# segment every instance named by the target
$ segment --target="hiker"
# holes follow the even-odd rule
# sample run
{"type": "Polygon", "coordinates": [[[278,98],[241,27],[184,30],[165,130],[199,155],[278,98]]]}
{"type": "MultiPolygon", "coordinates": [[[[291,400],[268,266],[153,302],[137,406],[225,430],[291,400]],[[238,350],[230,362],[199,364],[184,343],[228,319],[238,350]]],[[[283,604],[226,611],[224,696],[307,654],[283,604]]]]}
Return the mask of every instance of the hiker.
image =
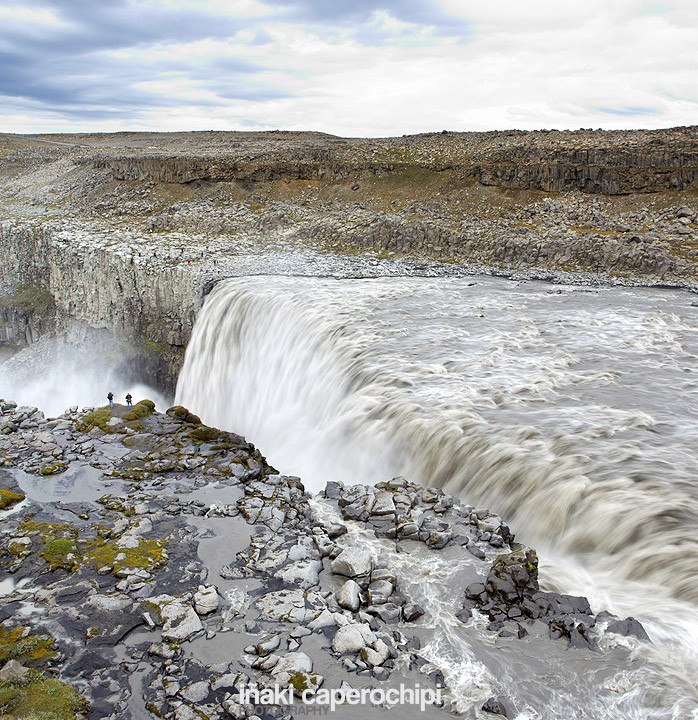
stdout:
{"type": "Polygon", "coordinates": [[[109,404],[109,408],[111,409],[114,407],[113,402],[113,398],[114,396],[112,392],[110,391],[107,396],[107,397],[109,404]]]}
{"type": "Polygon", "coordinates": [[[130,393],[128,393],[125,397],[127,405],[127,407],[132,408],[132,397],[130,393]]]}

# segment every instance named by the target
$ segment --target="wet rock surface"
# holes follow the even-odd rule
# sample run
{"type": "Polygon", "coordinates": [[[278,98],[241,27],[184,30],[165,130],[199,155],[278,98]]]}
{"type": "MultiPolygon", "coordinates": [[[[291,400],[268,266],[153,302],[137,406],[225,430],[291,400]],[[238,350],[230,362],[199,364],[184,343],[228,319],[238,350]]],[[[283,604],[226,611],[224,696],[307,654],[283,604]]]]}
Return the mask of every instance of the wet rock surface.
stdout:
{"type": "MultiPolygon", "coordinates": [[[[0,487],[27,497],[2,511],[0,534],[2,677],[13,678],[28,664],[76,691],[89,705],[73,712],[88,718],[166,718],[291,717],[305,690],[311,698],[323,688],[357,689],[409,685],[444,691],[441,703],[429,704],[420,717],[444,716],[444,709],[464,709],[455,683],[433,652],[438,617],[446,613],[455,632],[480,633],[477,617],[489,618],[484,633],[500,642],[530,644],[529,653],[555,653],[570,646],[603,660],[614,637],[647,637],[637,620],[592,615],[587,600],[539,591],[535,552],[518,544],[506,524],[491,512],[467,506],[437,489],[418,487],[402,477],[369,486],[346,486],[329,481],[322,497],[310,498],[299,478],[280,475],[245,438],[204,426],[183,407],[159,414],[146,402],[134,418],[126,408],[70,409],[57,419],[45,419],[39,410],[1,401],[0,487]],[[260,689],[278,686],[291,693],[281,705],[251,702],[243,691],[254,683],[260,689]],[[438,574],[452,563],[450,598],[438,574]],[[429,602],[432,590],[445,605],[429,602]]],[[[491,714],[516,705],[519,698],[494,699],[487,685],[477,707],[491,714]]],[[[385,709],[368,704],[361,713],[379,716],[385,709]]],[[[614,650],[614,663],[627,656],[627,651],[614,650]]]]}

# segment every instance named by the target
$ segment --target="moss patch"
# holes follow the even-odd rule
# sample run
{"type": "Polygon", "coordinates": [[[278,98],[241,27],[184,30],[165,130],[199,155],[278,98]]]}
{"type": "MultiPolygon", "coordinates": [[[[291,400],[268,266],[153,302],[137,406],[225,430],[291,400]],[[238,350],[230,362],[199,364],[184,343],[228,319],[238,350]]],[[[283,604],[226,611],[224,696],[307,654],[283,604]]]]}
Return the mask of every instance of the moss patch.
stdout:
{"type": "Polygon", "coordinates": [[[166,353],[169,347],[165,341],[154,341],[144,337],[143,342],[143,346],[146,353],[153,355],[157,355],[166,353]]]}
{"type": "Polygon", "coordinates": [[[107,528],[97,527],[97,537],[80,539],[77,530],[69,525],[65,525],[28,521],[20,525],[20,531],[27,535],[38,535],[42,537],[43,547],[37,554],[46,562],[49,570],[63,569],[69,572],[75,572],[80,566],[89,565],[96,568],[109,567],[116,573],[129,568],[153,570],[164,566],[167,562],[166,541],[159,539],[140,539],[135,547],[121,547],[117,540],[107,541],[106,536],[111,533],[107,528]]]}
{"type": "Polygon", "coordinates": [[[155,404],[151,401],[147,399],[144,399],[135,404],[132,409],[125,412],[122,416],[122,420],[129,422],[139,420],[148,416],[151,415],[155,408],[155,404]]]}
{"type": "Polygon", "coordinates": [[[39,552],[39,556],[43,558],[49,565],[51,569],[64,569],[68,571],[73,571],[76,567],[78,559],[76,552],[76,543],[72,538],[62,537],[57,537],[50,535],[43,537],[44,548],[39,552]]]}
{"type": "Polygon", "coordinates": [[[188,411],[188,409],[182,406],[173,406],[166,411],[167,415],[181,420],[185,422],[198,425],[201,424],[201,419],[196,415],[188,411]]]}
{"type": "Polygon", "coordinates": [[[139,569],[150,570],[162,567],[166,564],[167,560],[164,541],[153,539],[141,539],[135,548],[123,548],[114,543],[106,543],[99,539],[87,543],[84,549],[84,561],[97,568],[106,567],[112,567],[115,573],[128,569],[139,569]]]}
{"type": "Polygon", "coordinates": [[[61,473],[67,469],[67,465],[62,462],[56,462],[49,465],[40,467],[39,471],[41,475],[46,476],[57,474],[61,473]]]}
{"type": "Polygon", "coordinates": [[[112,416],[112,411],[107,407],[102,407],[90,413],[77,423],[77,429],[82,432],[86,433],[96,427],[107,433],[112,431],[108,428],[107,423],[112,416]]]}
{"type": "Polygon", "coordinates": [[[86,702],[69,686],[56,679],[47,677],[36,670],[31,670],[28,674],[27,680],[23,683],[0,683],[0,710],[7,718],[24,718],[34,720],[73,720],[77,713],[84,712],[87,708],[86,702]]]}
{"type": "Polygon", "coordinates": [[[0,489],[0,511],[10,507],[15,504],[19,503],[25,499],[24,495],[7,490],[3,489],[0,489]]]}
{"type": "Polygon", "coordinates": [[[10,630],[0,626],[0,667],[10,660],[15,660],[27,667],[44,667],[57,657],[57,653],[55,643],[49,635],[34,635],[30,633],[29,629],[21,626],[10,630]]]}
{"type": "Polygon", "coordinates": [[[106,509],[115,512],[122,513],[128,517],[132,516],[135,514],[132,506],[124,503],[121,498],[118,497],[111,494],[107,494],[99,498],[98,502],[106,509]]]}
{"type": "Polygon", "coordinates": [[[202,425],[187,433],[185,437],[202,442],[209,442],[217,440],[221,437],[221,431],[217,430],[217,429],[202,425]]]}

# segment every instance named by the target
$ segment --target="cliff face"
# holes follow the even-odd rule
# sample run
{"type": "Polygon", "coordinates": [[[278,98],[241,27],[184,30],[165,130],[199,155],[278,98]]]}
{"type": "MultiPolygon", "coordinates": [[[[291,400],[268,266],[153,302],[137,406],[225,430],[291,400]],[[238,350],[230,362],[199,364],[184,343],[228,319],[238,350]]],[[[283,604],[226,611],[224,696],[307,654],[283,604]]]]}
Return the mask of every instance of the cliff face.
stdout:
{"type": "Polygon", "coordinates": [[[641,138],[632,143],[614,144],[591,149],[581,147],[555,148],[533,148],[522,146],[495,150],[483,163],[475,159],[473,174],[481,184],[522,189],[536,189],[551,192],[562,192],[572,190],[610,195],[657,192],[698,188],[698,143],[694,140],[669,143],[665,136],[641,138]]]}
{"type": "Polygon", "coordinates": [[[195,181],[261,183],[283,180],[342,180],[399,173],[412,166],[435,173],[451,171],[454,185],[474,180],[483,185],[551,192],[576,191],[612,195],[698,188],[698,138],[695,127],[659,131],[597,132],[588,131],[527,133],[451,133],[376,140],[340,140],[322,136],[302,143],[294,142],[292,137],[282,136],[263,146],[252,143],[233,143],[220,147],[205,144],[197,155],[188,150],[174,154],[155,149],[144,153],[109,151],[81,161],[97,168],[105,168],[118,180],[166,183],[190,183],[195,181]]]}
{"type": "MultiPolygon", "coordinates": [[[[135,344],[134,351],[146,363],[148,372],[158,384],[170,386],[172,377],[176,377],[202,298],[201,285],[192,273],[180,266],[155,265],[139,250],[127,243],[116,244],[110,236],[83,235],[47,224],[37,227],[7,223],[0,226],[0,241],[4,249],[3,261],[0,265],[0,281],[22,285],[30,283],[49,292],[55,312],[56,324],[59,330],[75,319],[95,328],[104,328],[119,334],[135,344]]],[[[46,331],[54,328],[44,323],[40,330],[46,331]]]]}

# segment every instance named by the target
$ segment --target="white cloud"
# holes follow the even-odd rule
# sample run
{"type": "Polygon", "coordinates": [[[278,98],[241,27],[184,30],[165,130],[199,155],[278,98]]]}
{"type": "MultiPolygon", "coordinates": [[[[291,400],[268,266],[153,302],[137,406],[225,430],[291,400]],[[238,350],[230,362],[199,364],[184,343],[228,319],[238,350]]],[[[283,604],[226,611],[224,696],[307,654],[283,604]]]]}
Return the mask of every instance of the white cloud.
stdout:
{"type": "Polygon", "coordinates": [[[0,7],[0,22],[16,22],[43,25],[59,25],[63,23],[48,9],[34,9],[14,6],[16,7],[0,7]]]}
{"type": "MultiPolygon", "coordinates": [[[[254,0],[143,0],[138,4],[220,13],[253,19],[225,40],[203,37],[187,42],[142,43],[121,49],[101,51],[101,56],[128,70],[129,87],[153,96],[153,106],[144,103],[130,122],[117,127],[162,129],[240,129],[256,125],[269,128],[312,129],[347,135],[380,135],[446,129],[461,130],[603,127],[661,127],[694,123],[698,106],[698,4],[674,0],[658,3],[618,0],[499,2],[483,3],[470,0],[440,0],[439,6],[456,17],[452,36],[440,26],[407,22],[385,9],[369,13],[359,25],[280,22],[279,10],[254,0]]],[[[63,122],[63,128],[88,129],[86,123],[78,118],[63,122]]],[[[89,129],[107,129],[104,120],[89,125],[89,129]]],[[[45,125],[45,118],[35,117],[34,125],[45,125]]]]}

